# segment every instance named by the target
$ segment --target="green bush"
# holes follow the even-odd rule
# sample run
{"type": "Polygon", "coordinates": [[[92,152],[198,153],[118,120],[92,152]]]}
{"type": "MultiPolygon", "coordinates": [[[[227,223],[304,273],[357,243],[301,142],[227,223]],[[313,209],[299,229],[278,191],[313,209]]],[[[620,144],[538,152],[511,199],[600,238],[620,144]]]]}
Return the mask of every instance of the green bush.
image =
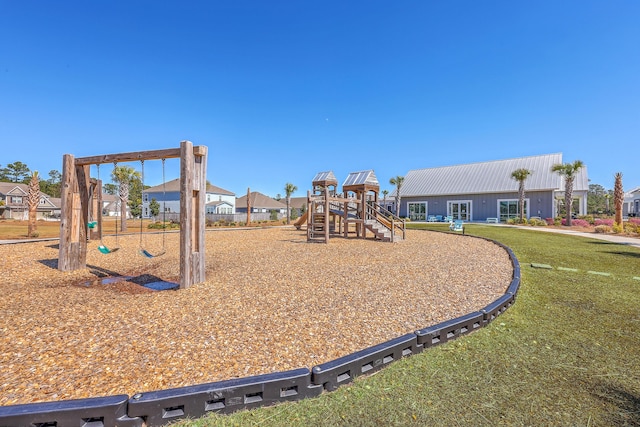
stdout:
{"type": "Polygon", "coordinates": [[[612,229],[613,233],[618,234],[623,232],[623,227],[621,224],[615,223],[614,224],[612,227],[612,229]]]}
{"type": "Polygon", "coordinates": [[[532,226],[546,226],[547,224],[548,223],[544,220],[536,218],[530,218],[528,223],[532,226]]]}
{"type": "Polygon", "coordinates": [[[601,233],[605,234],[607,233],[611,233],[612,229],[610,226],[606,225],[602,224],[604,225],[599,225],[595,227],[594,231],[597,233],[601,233]]]}

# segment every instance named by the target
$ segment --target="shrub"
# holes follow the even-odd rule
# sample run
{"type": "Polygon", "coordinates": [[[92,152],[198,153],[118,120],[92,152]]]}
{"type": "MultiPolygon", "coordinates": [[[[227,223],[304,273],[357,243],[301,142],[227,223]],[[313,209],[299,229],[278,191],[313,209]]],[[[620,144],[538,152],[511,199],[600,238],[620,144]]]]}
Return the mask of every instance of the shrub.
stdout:
{"type": "MultiPolygon", "coordinates": [[[[589,227],[590,225],[586,220],[582,219],[573,219],[572,222],[572,226],[583,227],[589,227]]],[[[566,219],[563,219],[562,221],[562,225],[566,225],[566,219]]]]}
{"type": "Polygon", "coordinates": [[[587,221],[590,225],[594,225],[594,220],[593,215],[586,215],[582,216],[580,216],[577,218],[587,221]]]}
{"type": "Polygon", "coordinates": [[[622,232],[623,230],[622,226],[616,223],[613,224],[612,229],[613,233],[618,234],[622,232]]]}
{"type": "Polygon", "coordinates": [[[612,227],[610,225],[602,224],[601,225],[597,225],[595,228],[595,232],[598,233],[605,233],[603,234],[609,233],[612,231],[612,227]]]}
{"type": "Polygon", "coordinates": [[[553,218],[546,218],[545,220],[547,224],[547,225],[551,226],[555,225],[555,222],[553,218]]]}
{"type": "Polygon", "coordinates": [[[634,223],[630,222],[627,222],[624,226],[624,232],[630,234],[639,232],[638,231],[638,225],[634,223]]]}
{"type": "Polygon", "coordinates": [[[540,219],[536,218],[532,218],[530,219],[529,220],[529,225],[534,226],[545,226],[548,224],[547,221],[540,219]]]}
{"type": "Polygon", "coordinates": [[[635,218],[629,218],[629,223],[634,224],[638,226],[640,226],[640,218],[639,218],[633,217],[635,218]]]}
{"type": "Polygon", "coordinates": [[[597,219],[593,222],[596,227],[601,225],[605,225],[611,227],[612,227],[614,222],[613,219],[597,219]]]}

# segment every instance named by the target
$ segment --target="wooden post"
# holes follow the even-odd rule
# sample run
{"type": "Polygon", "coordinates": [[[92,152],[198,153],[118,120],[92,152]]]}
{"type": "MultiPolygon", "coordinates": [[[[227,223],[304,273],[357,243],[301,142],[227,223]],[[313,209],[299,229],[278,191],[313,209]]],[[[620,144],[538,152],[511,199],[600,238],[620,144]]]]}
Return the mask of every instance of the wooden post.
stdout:
{"type": "Polygon", "coordinates": [[[328,185],[324,187],[324,231],[325,243],[329,243],[329,218],[330,214],[329,209],[330,205],[329,204],[329,189],[328,185]]]}
{"type": "Polygon", "coordinates": [[[250,198],[251,192],[250,194],[250,189],[248,186],[247,191],[247,214],[246,225],[249,226],[251,222],[251,202],[250,198]]]}
{"type": "Polygon", "coordinates": [[[88,166],[75,166],[74,155],[67,154],[63,155],[63,173],[61,187],[61,216],[58,267],[60,271],[72,271],[86,267],[86,251],[87,245],[86,241],[87,219],[88,212],[87,208],[88,192],[87,182],[88,178],[88,166]]]}
{"type": "Polygon", "coordinates": [[[181,228],[180,239],[180,288],[185,289],[194,284],[199,283],[205,280],[204,236],[205,224],[205,213],[204,202],[206,198],[206,146],[196,162],[193,146],[190,141],[182,141],[180,146],[181,170],[180,224],[181,228]]]}

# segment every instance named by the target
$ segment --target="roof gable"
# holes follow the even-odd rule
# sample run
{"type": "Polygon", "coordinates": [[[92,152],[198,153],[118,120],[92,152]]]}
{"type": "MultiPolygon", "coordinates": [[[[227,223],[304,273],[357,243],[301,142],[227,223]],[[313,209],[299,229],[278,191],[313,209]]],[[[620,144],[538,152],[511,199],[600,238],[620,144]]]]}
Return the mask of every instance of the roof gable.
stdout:
{"type": "MultiPolygon", "coordinates": [[[[175,192],[180,192],[180,177],[162,184],[158,185],[145,189],[143,193],[152,193],[175,192]]],[[[210,184],[207,184],[206,192],[209,194],[226,195],[231,196],[235,196],[235,193],[210,184]]]]}
{"type": "Polygon", "coordinates": [[[342,185],[343,187],[347,187],[363,185],[370,186],[378,186],[379,188],[379,183],[375,174],[373,170],[365,170],[367,171],[354,172],[350,173],[347,177],[342,185]]]}
{"type": "Polygon", "coordinates": [[[337,186],[338,182],[337,179],[332,171],[328,171],[326,172],[320,172],[313,178],[312,183],[313,186],[326,186],[333,185],[337,186]]]}

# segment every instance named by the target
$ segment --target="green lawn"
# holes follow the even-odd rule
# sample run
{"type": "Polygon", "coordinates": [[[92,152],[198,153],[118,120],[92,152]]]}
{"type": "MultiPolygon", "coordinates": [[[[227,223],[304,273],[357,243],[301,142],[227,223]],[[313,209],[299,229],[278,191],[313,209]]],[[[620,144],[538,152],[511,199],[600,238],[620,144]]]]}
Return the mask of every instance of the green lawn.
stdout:
{"type": "MultiPolygon", "coordinates": [[[[425,425],[448,426],[513,425],[640,426],[640,279],[640,250],[602,241],[534,231],[472,224],[466,227],[466,233],[495,239],[511,247],[521,263],[523,280],[515,305],[487,327],[467,336],[399,361],[371,376],[358,378],[351,384],[317,398],[223,416],[213,415],[199,420],[182,422],[182,426],[234,426],[253,425],[276,426],[332,426],[425,425]],[[554,270],[532,268],[531,263],[550,264],[554,270]],[[578,272],[557,270],[558,267],[578,269],[578,272]],[[588,270],[612,275],[589,274],[588,270]]],[[[462,251],[451,255],[461,261],[474,255],[462,251]]],[[[422,224],[413,227],[445,230],[446,226],[422,224]]]]}

